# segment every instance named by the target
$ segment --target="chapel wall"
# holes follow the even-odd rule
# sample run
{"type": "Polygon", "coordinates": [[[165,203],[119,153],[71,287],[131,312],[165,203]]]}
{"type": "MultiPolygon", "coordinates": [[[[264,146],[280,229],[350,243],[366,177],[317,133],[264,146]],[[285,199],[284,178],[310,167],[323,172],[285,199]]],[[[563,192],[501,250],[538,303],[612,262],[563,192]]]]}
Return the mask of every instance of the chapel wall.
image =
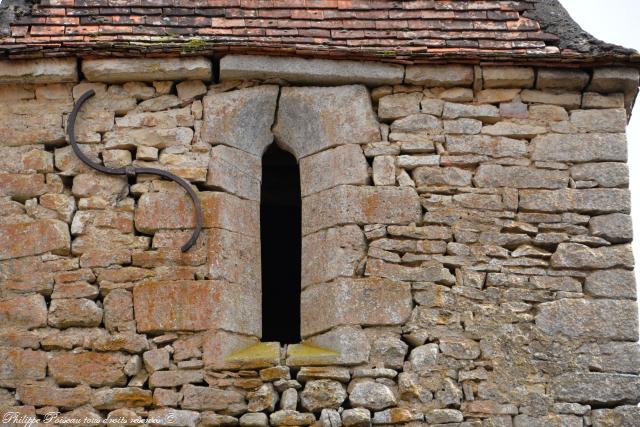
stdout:
{"type": "Polygon", "coordinates": [[[0,67],[6,84],[0,85],[0,405],[4,411],[36,416],[59,410],[66,417],[154,418],[161,425],[338,425],[399,424],[467,427],[561,425],[625,426],[640,423],[640,364],[625,128],[638,85],[638,71],[627,69],[563,70],[526,67],[349,64],[354,81],[345,81],[338,61],[316,87],[294,59],[285,81],[265,64],[261,73],[244,71],[230,55],[220,83],[212,82],[211,65],[207,59],[52,61],[0,67]],[[293,153],[300,163],[302,198],[302,345],[261,344],[259,207],[262,154],[272,142],[293,153]],[[107,167],[139,166],[163,168],[192,183],[203,206],[204,228],[193,249],[180,251],[195,225],[193,204],[181,187],[153,176],[115,177],[94,172],[80,162],[65,139],[66,120],[74,102],[89,89],[96,92],[77,116],[76,135],[84,153],[107,167]]]}

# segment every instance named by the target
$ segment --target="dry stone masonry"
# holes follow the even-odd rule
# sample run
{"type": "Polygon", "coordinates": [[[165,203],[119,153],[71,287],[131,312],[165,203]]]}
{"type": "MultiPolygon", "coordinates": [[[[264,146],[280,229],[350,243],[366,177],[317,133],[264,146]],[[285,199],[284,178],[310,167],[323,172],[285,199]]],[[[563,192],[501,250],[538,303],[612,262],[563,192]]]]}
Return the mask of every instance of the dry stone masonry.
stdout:
{"type": "Polygon", "coordinates": [[[394,425],[448,427],[640,426],[640,355],[625,131],[630,103],[639,85],[637,68],[560,69],[506,66],[412,65],[228,55],[220,61],[220,82],[212,81],[212,62],[206,58],[4,61],[0,66],[0,406],[6,415],[41,417],[60,411],[60,421],[89,417],[118,421],[113,425],[135,425],[146,419],[161,426],[345,426],[394,425]],[[300,165],[302,204],[301,344],[261,343],[260,183],[262,154],[274,143],[294,154],[300,165]],[[80,112],[76,132],[84,153],[110,168],[130,165],[162,168],[189,180],[203,204],[204,231],[192,249],[180,252],[195,223],[193,206],[182,188],[153,176],[115,177],[99,174],[81,163],[65,140],[66,120],[75,100],[90,89],[97,93],[80,112]]]}

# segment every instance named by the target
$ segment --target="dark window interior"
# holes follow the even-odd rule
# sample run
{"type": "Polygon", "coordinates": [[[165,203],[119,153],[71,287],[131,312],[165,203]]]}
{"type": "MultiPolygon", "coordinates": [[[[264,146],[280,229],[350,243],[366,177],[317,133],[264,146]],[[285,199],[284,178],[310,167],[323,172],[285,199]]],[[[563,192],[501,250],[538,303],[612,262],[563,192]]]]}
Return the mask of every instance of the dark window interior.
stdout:
{"type": "Polygon", "coordinates": [[[301,200],[299,168],[295,158],[289,153],[272,144],[264,155],[262,161],[261,216],[262,309],[262,326],[263,330],[262,341],[277,341],[288,344],[300,342],[300,317],[301,235],[301,200]]]}

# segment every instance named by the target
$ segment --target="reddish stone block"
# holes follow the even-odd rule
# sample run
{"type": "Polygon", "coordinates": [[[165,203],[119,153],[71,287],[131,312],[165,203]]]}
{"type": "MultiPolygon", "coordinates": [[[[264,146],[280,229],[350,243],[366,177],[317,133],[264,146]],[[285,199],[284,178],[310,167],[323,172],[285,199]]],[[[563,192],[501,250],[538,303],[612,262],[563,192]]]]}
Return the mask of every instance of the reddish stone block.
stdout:
{"type": "Polygon", "coordinates": [[[134,309],[138,332],[185,331],[200,331],[210,329],[223,329],[244,334],[261,336],[261,304],[259,292],[250,292],[245,287],[221,281],[187,281],[161,282],[149,282],[136,286],[133,291],[134,301],[134,309]]]}
{"type": "Polygon", "coordinates": [[[86,384],[95,387],[125,385],[127,378],[124,372],[124,366],[129,359],[126,355],[119,353],[105,353],[87,352],[85,353],[54,353],[48,363],[49,374],[61,385],[71,385],[86,384]]]}

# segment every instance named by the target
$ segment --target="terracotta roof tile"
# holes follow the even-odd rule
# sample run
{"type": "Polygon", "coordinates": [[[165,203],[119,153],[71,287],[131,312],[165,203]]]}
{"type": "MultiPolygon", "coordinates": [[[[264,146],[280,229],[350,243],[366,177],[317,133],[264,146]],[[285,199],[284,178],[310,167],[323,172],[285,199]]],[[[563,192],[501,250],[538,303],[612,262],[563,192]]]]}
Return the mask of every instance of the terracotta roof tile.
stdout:
{"type": "Polygon", "coordinates": [[[498,62],[523,63],[530,62],[574,65],[589,64],[640,64],[637,52],[604,43],[595,39],[580,29],[556,0],[424,0],[402,1],[361,0],[41,0],[27,15],[14,17],[7,1],[0,11],[0,55],[13,58],[69,55],[88,56],[108,56],[221,54],[231,52],[373,59],[406,63],[431,61],[498,62]]]}

